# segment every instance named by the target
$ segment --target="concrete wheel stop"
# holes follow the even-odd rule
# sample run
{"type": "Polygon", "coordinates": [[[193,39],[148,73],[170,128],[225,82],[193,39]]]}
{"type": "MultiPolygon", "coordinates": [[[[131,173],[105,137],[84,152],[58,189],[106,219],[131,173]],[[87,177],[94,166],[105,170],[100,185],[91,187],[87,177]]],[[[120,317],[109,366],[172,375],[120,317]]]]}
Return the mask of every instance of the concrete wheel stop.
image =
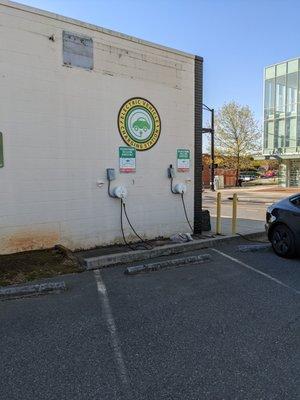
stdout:
{"type": "Polygon", "coordinates": [[[157,271],[163,269],[174,267],[181,266],[185,264],[200,263],[211,260],[211,255],[207,254],[201,254],[203,255],[190,256],[174,259],[155,262],[153,263],[143,264],[135,266],[131,266],[126,268],[125,273],[127,275],[135,275],[141,273],[152,272],[157,271]]]}
{"type": "Polygon", "coordinates": [[[261,243],[257,244],[253,244],[243,245],[238,246],[238,251],[246,253],[247,252],[255,252],[267,250],[271,249],[271,244],[269,243],[261,243]]]}
{"type": "Polygon", "coordinates": [[[66,290],[66,285],[63,281],[61,282],[51,282],[36,284],[28,284],[12,286],[4,287],[0,287],[0,300],[17,298],[24,297],[35,296],[50,293],[57,293],[66,290]]]}

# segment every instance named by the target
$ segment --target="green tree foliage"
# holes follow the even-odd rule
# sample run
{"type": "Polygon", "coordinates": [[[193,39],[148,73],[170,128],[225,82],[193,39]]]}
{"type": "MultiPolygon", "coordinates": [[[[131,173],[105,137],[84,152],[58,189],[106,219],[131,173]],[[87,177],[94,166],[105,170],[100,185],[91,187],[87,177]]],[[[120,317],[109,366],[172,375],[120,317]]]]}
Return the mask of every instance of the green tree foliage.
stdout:
{"type": "Polygon", "coordinates": [[[231,102],[226,104],[217,112],[215,120],[215,143],[216,153],[219,157],[223,157],[224,167],[231,168],[236,170],[236,184],[238,184],[239,175],[241,170],[250,168],[253,160],[253,154],[259,150],[261,134],[258,123],[255,119],[253,113],[249,107],[250,106],[241,106],[235,102],[231,102]]]}

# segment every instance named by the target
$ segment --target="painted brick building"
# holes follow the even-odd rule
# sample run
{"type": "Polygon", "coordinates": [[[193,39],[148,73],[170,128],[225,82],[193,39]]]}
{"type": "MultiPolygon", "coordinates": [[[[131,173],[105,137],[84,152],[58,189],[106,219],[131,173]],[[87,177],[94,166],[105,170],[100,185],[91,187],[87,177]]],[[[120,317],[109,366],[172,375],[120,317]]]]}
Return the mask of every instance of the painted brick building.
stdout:
{"type": "MultiPolygon", "coordinates": [[[[107,193],[106,168],[115,168],[117,178],[112,185],[125,185],[128,191],[127,209],[137,230],[147,238],[166,236],[178,231],[188,231],[179,197],[171,193],[166,170],[170,164],[177,165],[176,150],[189,149],[191,156],[189,170],[176,174],[174,183],[183,181],[187,186],[186,201],[190,220],[196,224],[200,220],[201,190],[202,68],[202,58],[88,24],[4,0],[0,0],[0,84],[2,99],[0,110],[0,130],[3,136],[3,164],[0,170],[1,193],[0,202],[0,254],[47,247],[60,243],[73,249],[90,247],[122,241],[120,229],[120,202],[110,198],[107,193]],[[136,152],[136,173],[119,173],[119,147],[128,145],[121,136],[118,116],[123,105],[131,98],[146,99],[149,108],[152,104],[160,117],[159,138],[151,148],[136,152]]],[[[143,129],[147,131],[152,123],[157,127],[157,120],[151,118],[152,109],[147,123],[141,115],[134,126],[143,138],[143,129]]],[[[130,240],[130,232],[127,225],[124,232],[130,240]]]]}

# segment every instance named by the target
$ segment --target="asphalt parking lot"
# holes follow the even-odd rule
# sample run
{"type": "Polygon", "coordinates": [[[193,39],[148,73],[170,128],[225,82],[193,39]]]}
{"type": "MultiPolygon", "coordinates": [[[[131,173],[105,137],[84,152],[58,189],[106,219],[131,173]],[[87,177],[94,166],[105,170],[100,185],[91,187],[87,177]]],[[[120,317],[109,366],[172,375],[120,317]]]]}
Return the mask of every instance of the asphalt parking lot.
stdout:
{"type": "Polygon", "coordinates": [[[196,265],[191,265],[135,276],[124,276],[124,266],[63,277],[69,288],[67,292],[37,297],[0,302],[1,368],[0,398],[5,400],[58,399],[76,400],[95,399],[176,399],[231,400],[236,399],[291,400],[300,398],[300,260],[282,260],[269,250],[247,253],[238,252],[236,245],[227,245],[215,250],[209,249],[196,252],[212,254],[212,261],[196,265]]]}

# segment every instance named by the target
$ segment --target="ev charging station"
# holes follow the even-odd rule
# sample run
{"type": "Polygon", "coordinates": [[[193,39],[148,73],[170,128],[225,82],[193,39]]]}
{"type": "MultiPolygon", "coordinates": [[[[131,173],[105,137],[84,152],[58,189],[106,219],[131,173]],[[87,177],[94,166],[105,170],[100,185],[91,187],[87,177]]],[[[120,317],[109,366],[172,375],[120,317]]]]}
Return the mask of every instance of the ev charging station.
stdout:
{"type": "MultiPolygon", "coordinates": [[[[122,182],[122,172],[131,173],[136,173],[136,151],[143,151],[150,150],[157,142],[161,133],[161,121],[160,116],[156,108],[147,100],[143,98],[131,98],[124,103],[121,108],[118,115],[118,125],[120,136],[128,146],[119,148],[119,165],[120,179],[122,182]]],[[[177,172],[181,175],[174,185],[174,179],[176,179],[176,169],[171,163],[167,169],[167,177],[170,181],[170,192],[181,199],[182,210],[182,214],[191,233],[195,232],[188,216],[188,211],[186,206],[185,197],[188,189],[187,184],[183,181],[184,177],[184,173],[190,173],[190,149],[181,149],[176,150],[177,157],[176,162],[177,172]]],[[[147,241],[140,236],[137,232],[129,218],[126,208],[126,204],[128,193],[128,187],[123,183],[116,185],[112,188],[112,182],[116,180],[117,176],[115,168],[106,168],[106,177],[108,184],[108,196],[113,199],[120,201],[121,209],[120,227],[122,234],[123,242],[132,249],[136,248],[129,244],[124,233],[124,226],[123,219],[124,215],[134,235],[133,241],[138,240],[145,244],[147,248],[151,247],[147,241]]],[[[161,195],[167,198],[167,191],[161,195]]],[[[130,202],[136,201],[132,196],[130,202]]],[[[165,176],[162,170],[160,175],[165,176]]],[[[186,183],[192,180],[187,178],[186,183]]],[[[171,199],[170,205],[175,200],[171,199]]],[[[176,201],[176,208],[178,206],[176,201]]],[[[173,233],[179,233],[179,231],[173,233]]]]}
{"type": "MultiPolygon", "coordinates": [[[[122,185],[117,185],[111,189],[111,182],[116,180],[116,172],[114,168],[106,168],[106,176],[108,183],[108,195],[110,198],[120,200],[121,210],[121,214],[120,225],[122,233],[124,243],[128,246],[133,250],[137,249],[127,242],[124,232],[123,219],[123,211],[129,225],[135,236],[139,240],[146,245],[146,249],[153,247],[143,239],[136,231],[133,225],[128,216],[126,209],[126,199],[128,194],[126,186],[122,185]]],[[[182,202],[183,210],[188,226],[193,234],[193,228],[189,220],[185,203],[184,196],[187,191],[187,185],[181,182],[176,183],[173,187],[173,183],[175,176],[175,169],[171,163],[167,169],[167,176],[170,180],[170,187],[171,193],[176,195],[180,195],[182,202]]]]}

